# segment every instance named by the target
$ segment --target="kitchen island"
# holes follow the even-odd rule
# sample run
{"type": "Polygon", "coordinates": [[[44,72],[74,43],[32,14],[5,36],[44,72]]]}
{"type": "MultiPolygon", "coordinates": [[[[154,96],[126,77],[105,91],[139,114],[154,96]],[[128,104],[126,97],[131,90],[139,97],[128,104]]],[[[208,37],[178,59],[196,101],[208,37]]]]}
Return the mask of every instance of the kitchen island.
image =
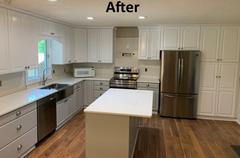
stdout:
{"type": "Polygon", "coordinates": [[[129,158],[133,157],[133,155],[138,134],[139,118],[149,118],[152,116],[153,96],[153,91],[138,90],[114,89],[110,89],[100,97],[84,110],[86,118],[86,158],[129,158]]]}

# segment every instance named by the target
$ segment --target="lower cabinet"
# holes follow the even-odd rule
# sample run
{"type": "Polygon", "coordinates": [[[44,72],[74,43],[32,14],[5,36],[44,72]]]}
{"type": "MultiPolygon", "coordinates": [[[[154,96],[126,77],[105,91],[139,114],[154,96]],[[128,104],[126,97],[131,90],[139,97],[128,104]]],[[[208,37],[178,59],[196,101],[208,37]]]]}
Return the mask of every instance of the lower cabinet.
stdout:
{"type": "Polygon", "coordinates": [[[73,94],[74,100],[74,109],[75,109],[74,111],[76,112],[80,110],[81,109],[83,109],[84,105],[84,81],[80,81],[82,82],[76,84],[74,87],[74,96],[73,94]]]}
{"type": "Polygon", "coordinates": [[[84,82],[84,105],[85,107],[89,105],[93,102],[93,81],[87,80],[85,81],[84,82]]]}
{"type": "Polygon", "coordinates": [[[14,158],[23,157],[29,151],[34,147],[37,142],[37,111],[36,102],[33,103],[25,106],[12,112],[7,114],[0,117],[0,157],[3,158],[14,158]]]}
{"type": "Polygon", "coordinates": [[[157,113],[159,108],[159,84],[155,83],[149,83],[141,82],[139,83],[138,84],[138,89],[141,90],[150,90],[154,92],[153,101],[153,112],[157,113]]]}
{"type": "Polygon", "coordinates": [[[73,107],[75,106],[74,103],[74,99],[73,95],[69,97],[58,102],[57,103],[57,128],[61,127],[74,112],[75,108],[73,107]]]}

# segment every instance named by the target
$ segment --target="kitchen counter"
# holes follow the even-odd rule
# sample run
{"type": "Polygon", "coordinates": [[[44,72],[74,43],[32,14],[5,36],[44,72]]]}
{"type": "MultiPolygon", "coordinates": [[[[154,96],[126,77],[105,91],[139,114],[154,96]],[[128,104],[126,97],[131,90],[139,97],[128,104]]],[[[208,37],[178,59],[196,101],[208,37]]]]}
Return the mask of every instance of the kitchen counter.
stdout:
{"type": "Polygon", "coordinates": [[[79,78],[69,77],[67,78],[66,78],[54,81],[55,82],[63,84],[66,84],[73,85],[82,81],[87,80],[94,80],[92,81],[97,80],[110,81],[110,78],[99,77],[89,78],[79,78]]]}
{"type": "Polygon", "coordinates": [[[96,100],[83,111],[86,113],[99,113],[104,114],[123,115],[127,116],[144,117],[151,117],[152,115],[153,95],[153,91],[141,90],[137,90],[117,89],[109,89],[109,90],[96,100]]]}
{"type": "Polygon", "coordinates": [[[30,90],[26,90],[22,91],[9,95],[2,97],[0,97],[0,116],[4,115],[15,110],[20,108],[24,106],[32,103],[36,101],[52,94],[58,91],[51,89],[52,90],[36,89],[32,89],[30,90]]]}
{"type": "Polygon", "coordinates": [[[85,114],[86,136],[86,158],[114,158],[132,158],[134,153],[135,147],[137,140],[140,120],[138,119],[141,117],[148,118],[152,116],[153,96],[153,91],[139,90],[115,89],[110,89],[101,96],[88,107],[84,110],[85,114]]]}

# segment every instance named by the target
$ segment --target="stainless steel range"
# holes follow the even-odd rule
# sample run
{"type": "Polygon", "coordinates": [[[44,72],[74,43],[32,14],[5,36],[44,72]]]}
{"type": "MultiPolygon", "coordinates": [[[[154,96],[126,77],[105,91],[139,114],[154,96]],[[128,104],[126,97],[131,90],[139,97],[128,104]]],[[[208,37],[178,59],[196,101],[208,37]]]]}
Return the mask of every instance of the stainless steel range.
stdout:
{"type": "Polygon", "coordinates": [[[110,88],[115,88],[132,89],[137,89],[137,80],[139,76],[139,69],[131,67],[115,67],[114,70],[114,76],[110,81],[110,88]]]}

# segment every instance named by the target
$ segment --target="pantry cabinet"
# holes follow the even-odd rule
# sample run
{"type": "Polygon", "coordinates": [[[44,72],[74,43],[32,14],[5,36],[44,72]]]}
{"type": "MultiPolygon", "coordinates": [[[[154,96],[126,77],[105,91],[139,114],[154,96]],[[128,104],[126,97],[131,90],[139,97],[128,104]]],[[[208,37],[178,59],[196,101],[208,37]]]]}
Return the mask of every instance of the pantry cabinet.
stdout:
{"type": "Polygon", "coordinates": [[[87,29],[74,29],[74,61],[72,62],[77,63],[86,63],[88,59],[87,44],[87,29]]]}
{"type": "Polygon", "coordinates": [[[163,28],[162,45],[162,49],[165,50],[199,50],[200,44],[200,26],[198,25],[164,25],[163,28]]]}
{"type": "Polygon", "coordinates": [[[238,77],[238,63],[227,63],[221,62],[223,63],[209,62],[202,62],[201,65],[200,85],[199,100],[199,105],[198,103],[199,108],[198,111],[199,115],[210,115],[226,117],[234,117],[235,102],[236,98],[235,95],[237,91],[238,83],[237,81],[238,77]]]}
{"type": "Polygon", "coordinates": [[[139,50],[138,59],[143,60],[159,60],[160,51],[161,45],[161,32],[159,27],[152,27],[148,28],[139,28],[139,50]]]}
{"type": "Polygon", "coordinates": [[[95,63],[112,63],[113,61],[113,29],[111,28],[89,28],[88,31],[88,62],[95,63]]]}
{"type": "Polygon", "coordinates": [[[8,60],[9,62],[8,47],[8,23],[7,14],[7,10],[5,9],[0,8],[0,74],[1,74],[5,73],[9,71],[9,64],[8,60]]]}
{"type": "Polygon", "coordinates": [[[239,41],[240,35],[240,27],[222,26],[223,27],[217,26],[207,25],[202,27],[201,39],[201,43],[202,61],[204,61],[233,62],[238,62],[239,60],[239,51],[240,39],[239,41]]]}

